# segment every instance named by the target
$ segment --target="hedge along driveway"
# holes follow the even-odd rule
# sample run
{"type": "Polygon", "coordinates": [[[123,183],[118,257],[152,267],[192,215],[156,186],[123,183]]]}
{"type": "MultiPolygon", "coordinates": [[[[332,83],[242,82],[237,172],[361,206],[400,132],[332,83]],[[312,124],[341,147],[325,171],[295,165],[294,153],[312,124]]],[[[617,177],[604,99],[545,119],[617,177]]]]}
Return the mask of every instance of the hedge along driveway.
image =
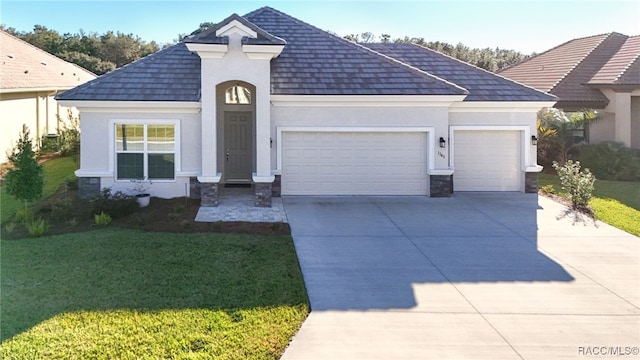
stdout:
{"type": "Polygon", "coordinates": [[[2,242],[1,264],[2,340],[0,358],[124,358],[278,358],[308,313],[308,303],[291,236],[261,236],[234,234],[184,234],[154,233],[108,228],[94,231],[35,239],[25,239],[2,242]]]}

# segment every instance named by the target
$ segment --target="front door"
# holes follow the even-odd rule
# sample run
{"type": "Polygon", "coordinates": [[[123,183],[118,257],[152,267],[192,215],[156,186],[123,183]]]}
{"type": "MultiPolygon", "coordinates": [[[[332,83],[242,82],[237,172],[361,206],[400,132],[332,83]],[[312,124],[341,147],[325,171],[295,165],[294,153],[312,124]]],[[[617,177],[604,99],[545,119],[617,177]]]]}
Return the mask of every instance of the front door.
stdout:
{"type": "Polygon", "coordinates": [[[253,121],[252,112],[225,112],[224,121],[224,131],[225,147],[224,152],[225,160],[225,179],[227,183],[246,183],[251,182],[253,169],[253,121]]]}

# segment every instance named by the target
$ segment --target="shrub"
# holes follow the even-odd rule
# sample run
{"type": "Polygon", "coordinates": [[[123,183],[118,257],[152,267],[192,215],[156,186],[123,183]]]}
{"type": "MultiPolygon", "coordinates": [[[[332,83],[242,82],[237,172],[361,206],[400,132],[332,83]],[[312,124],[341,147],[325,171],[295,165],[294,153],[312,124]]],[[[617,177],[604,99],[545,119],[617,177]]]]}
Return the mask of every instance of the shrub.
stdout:
{"type": "Polygon", "coordinates": [[[11,234],[14,230],[16,226],[16,223],[14,222],[10,222],[5,225],[5,231],[9,234],[11,234]]]}
{"type": "Polygon", "coordinates": [[[110,189],[105,188],[95,197],[91,200],[93,209],[93,215],[103,213],[109,214],[113,218],[122,217],[131,214],[137,210],[139,206],[134,196],[127,195],[119,191],[112,194],[110,189]]]}
{"type": "Polygon", "coordinates": [[[65,221],[73,217],[75,208],[75,204],[71,197],[66,197],[58,200],[54,202],[51,206],[51,212],[50,216],[52,220],[57,221],[65,221]]]}
{"type": "Polygon", "coordinates": [[[595,181],[596,179],[588,168],[581,170],[580,162],[570,160],[561,166],[556,162],[552,163],[557,172],[564,191],[565,190],[572,203],[572,207],[575,209],[587,209],[589,200],[591,199],[595,181]]]}
{"type": "Polygon", "coordinates": [[[78,190],[79,186],[78,184],[78,180],[74,175],[74,177],[66,179],[65,182],[67,189],[72,190],[78,190]]]}
{"type": "Polygon", "coordinates": [[[32,221],[27,224],[27,230],[29,234],[33,237],[39,237],[45,235],[48,231],[48,225],[47,223],[44,219],[40,218],[32,221]]]}
{"type": "Polygon", "coordinates": [[[553,186],[554,185],[548,184],[543,186],[542,186],[540,190],[542,193],[551,194],[555,194],[557,193],[553,186]]]}
{"type": "Polygon", "coordinates": [[[594,175],[603,180],[630,181],[640,181],[640,153],[636,150],[626,147],[623,143],[619,142],[608,141],[593,145],[584,146],[580,156],[581,163],[586,167],[590,168],[594,175]]]}
{"type": "Polygon", "coordinates": [[[15,217],[15,221],[25,223],[25,224],[32,220],[33,218],[33,212],[28,208],[24,208],[22,209],[18,209],[16,212],[15,217]]]}
{"type": "Polygon", "coordinates": [[[67,113],[67,118],[65,122],[59,115],[57,115],[60,126],[58,129],[59,138],[57,140],[59,152],[64,156],[78,154],[80,146],[80,131],[79,122],[80,120],[78,116],[74,116],[72,111],[68,108],[67,113]]]}
{"type": "Polygon", "coordinates": [[[108,215],[103,212],[99,213],[101,214],[95,215],[94,216],[95,220],[95,224],[98,225],[105,226],[109,224],[112,220],[111,216],[108,215]]]}

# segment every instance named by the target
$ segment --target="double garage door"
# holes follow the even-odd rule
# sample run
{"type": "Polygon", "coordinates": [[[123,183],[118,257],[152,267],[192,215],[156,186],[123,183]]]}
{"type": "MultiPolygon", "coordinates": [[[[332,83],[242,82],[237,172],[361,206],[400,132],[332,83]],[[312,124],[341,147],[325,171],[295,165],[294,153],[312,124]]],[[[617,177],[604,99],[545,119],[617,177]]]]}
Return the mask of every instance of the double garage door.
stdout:
{"type": "MultiPolygon", "coordinates": [[[[428,195],[427,154],[427,132],[323,132],[288,131],[282,133],[282,195],[428,195]]],[[[520,131],[474,131],[455,131],[454,191],[517,191],[521,189],[520,131]]]]}
{"type": "Polygon", "coordinates": [[[427,195],[427,165],[426,132],[283,132],[282,141],[282,193],[286,195],[427,195]]]}

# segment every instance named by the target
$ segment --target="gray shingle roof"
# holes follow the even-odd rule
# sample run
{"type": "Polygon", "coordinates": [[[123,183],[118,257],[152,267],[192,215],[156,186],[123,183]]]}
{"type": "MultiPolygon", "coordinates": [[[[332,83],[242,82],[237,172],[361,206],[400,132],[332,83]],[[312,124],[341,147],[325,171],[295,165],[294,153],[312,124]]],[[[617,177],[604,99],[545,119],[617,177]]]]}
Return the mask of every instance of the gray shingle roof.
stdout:
{"type": "Polygon", "coordinates": [[[467,101],[554,101],[553,97],[438,53],[415,45],[399,46],[392,44],[385,46],[371,46],[375,51],[362,45],[350,42],[271,8],[265,6],[242,17],[235,14],[205,32],[190,37],[182,42],[104,75],[97,79],[61,94],[56,98],[64,100],[139,101],[200,101],[200,57],[187,49],[185,42],[212,43],[225,43],[227,38],[215,37],[215,31],[232,20],[237,20],[258,33],[258,39],[242,39],[245,44],[281,45],[286,43],[281,54],[271,61],[271,94],[280,95],[468,95],[467,101]]]}
{"type": "Polygon", "coordinates": [[[55,99],[62,100],[132,101],[200,101],[200,59],[198,55],[190,52],[184,43],[179,43],[101,76],[96,79],[58,95],[55,99]]]}
{"type": "Polygon", "coordinates": [[[281,95],[463,95],[467,93],[464,89],[388,58],[361,46],[338,37],[271,8],[265,7],[245,15],[245,18],[270,33],[285,39],[288,43],[278,58],[272,60],[271,67],[272,76],[271,93],[281,95]]]}
{"type": "Polygon", "coordinates": [[[430,49],[415,44],[401,43],[386,43],[382,44],[365,44],[365,46],[418,68],[429,73],[468,89],[469,94],[463,101],[556,101],[555,97],[530,87],[518,83],[430,49]]]}

